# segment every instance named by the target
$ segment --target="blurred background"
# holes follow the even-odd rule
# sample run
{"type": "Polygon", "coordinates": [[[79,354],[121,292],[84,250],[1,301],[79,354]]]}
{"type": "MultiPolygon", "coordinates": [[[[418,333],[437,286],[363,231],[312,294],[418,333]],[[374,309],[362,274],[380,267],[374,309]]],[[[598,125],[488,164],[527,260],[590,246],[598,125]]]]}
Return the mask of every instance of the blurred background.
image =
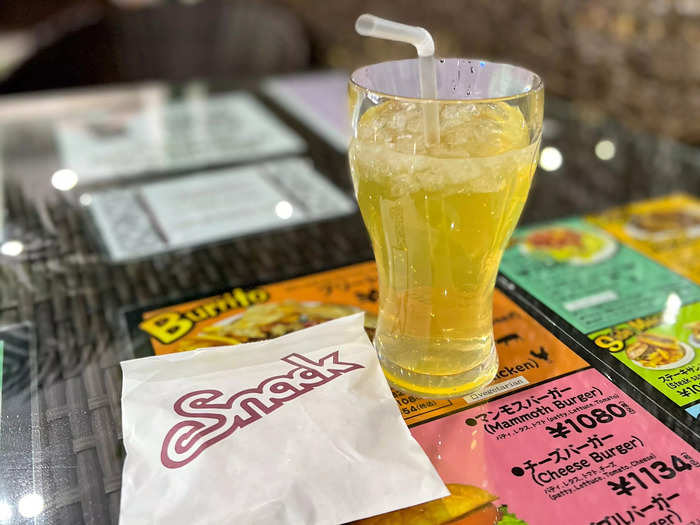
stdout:
{"type": "Polygon", "coordinates": [[[366,63],[412,56],[412,50],[405,45],[357,37],[352,24],[363,11],[428,28],[434,36],[439,55],[479,57],[521,64],[543,75],[549,92],[587,107],[585,114],[594,115],[597,109],[635,129],[660,134],[697,146],[700,140],[700,0],[441,0],[437,3],[414,0],[333,1],[301,0],[252,1],[220,0],[155,1],[151,0],[13,0],[0,2],[0,94],[99,84],[154,80],[182,81],[197,78],[213,79],[329,68],[350,70],[366,63]]]}

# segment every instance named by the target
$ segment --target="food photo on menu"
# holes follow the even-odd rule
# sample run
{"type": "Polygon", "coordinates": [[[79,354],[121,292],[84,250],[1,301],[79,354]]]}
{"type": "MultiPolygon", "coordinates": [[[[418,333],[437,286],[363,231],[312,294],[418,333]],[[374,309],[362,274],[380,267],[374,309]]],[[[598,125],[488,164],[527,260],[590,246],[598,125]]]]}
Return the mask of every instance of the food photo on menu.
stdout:
{"type": "Polygon", "coordinates": [[[536,0],[525,10],[511,2],[432,6],[376,2],[369,15],[359,3],[123,0],[69,2],[63,8],[28,0],[26,7],[0,7],[0,524],[71,525],[91,524],[492,525],[700,525],[700,134],[693,114],[696,12],[688,3],[629,6],[595,1],[562,6],[536,0]]]}

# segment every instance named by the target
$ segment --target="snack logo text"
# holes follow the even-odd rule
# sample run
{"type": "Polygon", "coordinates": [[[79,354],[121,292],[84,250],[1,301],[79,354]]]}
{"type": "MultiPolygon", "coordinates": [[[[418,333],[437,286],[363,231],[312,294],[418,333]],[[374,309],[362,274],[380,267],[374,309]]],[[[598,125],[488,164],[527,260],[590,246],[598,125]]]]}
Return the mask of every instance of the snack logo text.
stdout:
{"type": "Polygon", "coordinates": [[[184,312],[170,311],[157,314],[145,320],[139,324],[139,328],[163,344],[171,344],[189,333],[198,322],[217,317],[231,310],[249,307],[255,304],[266,302],[269,298],[268,292],[263,289],[258,288],[250,290],[244,290],[240,288],[236,288],[231,291],[215,297],[209,301],[198,305],[184,312]]]}
{"type": "Polygon", "coordinates": [[[288,373],[271,377],[262,381],[257,387],[244,390],[233,395],[223,402],[214,402],[224,394],[218,390],[199,390],[185,394],[174,403],[174,412],[187,419],[174,425],[165,436],[161,450],[161,462],[167,468],[175,469],[184,466],[193,460],[209,447],[231,435],[236,431],[262,418],[293,399],[348,372],[363,368],[360,364],[339,361],[339,351],[335,351],[315,361],[296,353],[292,353],[280,360],[295,366],[288,373]]]}

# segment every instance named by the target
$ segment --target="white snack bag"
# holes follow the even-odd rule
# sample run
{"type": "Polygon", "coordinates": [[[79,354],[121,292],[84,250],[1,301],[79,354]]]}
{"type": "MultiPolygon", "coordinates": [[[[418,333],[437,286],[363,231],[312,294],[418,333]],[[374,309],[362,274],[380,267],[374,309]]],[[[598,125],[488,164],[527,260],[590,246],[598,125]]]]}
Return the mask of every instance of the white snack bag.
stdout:
{"type": "Polygon", "coordinates": [[[435,499],[450,494],[427,457],[408,431],[382,373],[375,352],[363,328],[363,314],[356,314],[270,340],[230,347],[211,348],[121,362],[123,373],[122,407],[124,444],[127,452],[123,473],[120,525],[163,523],[174,524],[339,524],[435,499]]]}

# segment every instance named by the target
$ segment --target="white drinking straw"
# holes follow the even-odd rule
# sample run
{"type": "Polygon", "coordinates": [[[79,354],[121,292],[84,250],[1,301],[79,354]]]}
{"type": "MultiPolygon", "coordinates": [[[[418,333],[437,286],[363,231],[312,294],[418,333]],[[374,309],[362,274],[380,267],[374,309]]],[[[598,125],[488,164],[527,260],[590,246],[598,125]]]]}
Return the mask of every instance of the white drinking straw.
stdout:
{"type": "MultiPolygon", "coordinates": [[[[434,57],[435,50],[433,38],[427,30],[421,27],[403,24],[384,19],[370,14],[363,14],[356,19],[355,28],[360,35],[407,43],[412,45],[416,48],[419,59],[419,70],[420,92],[421,98],[433,100],[437,98],[437,92],[436,69],[434,57]]],[[[423,103],[424,115],[424,125],[427,144],[438,144],[440,139],[438,106],[433,102],[423,103]]]]}

